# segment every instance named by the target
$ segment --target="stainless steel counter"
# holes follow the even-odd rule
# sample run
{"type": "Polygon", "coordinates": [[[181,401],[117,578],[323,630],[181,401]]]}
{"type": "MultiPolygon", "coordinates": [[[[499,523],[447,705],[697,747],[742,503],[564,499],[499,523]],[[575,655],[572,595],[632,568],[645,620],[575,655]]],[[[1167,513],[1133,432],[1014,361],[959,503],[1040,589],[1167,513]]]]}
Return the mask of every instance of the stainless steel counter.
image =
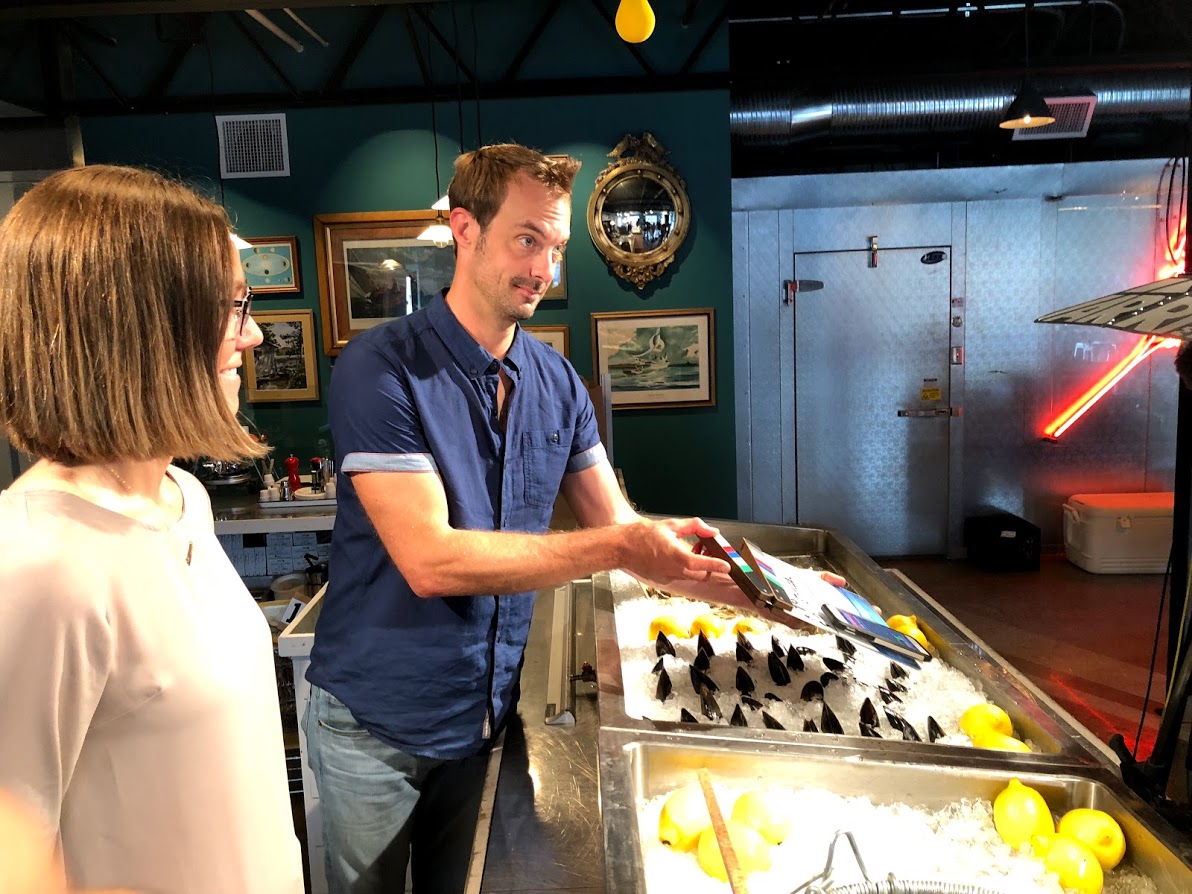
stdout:
{"type": "Polygon", "coordinates": [[[262,509],[257,497],[237,487],[207,491],[211,499],[216,534],[236,534],[332,530],[334,525],[335,511],[326,507],[304,507],[302,501],[293,501],[283,504],[278,508],[262,509]]]}

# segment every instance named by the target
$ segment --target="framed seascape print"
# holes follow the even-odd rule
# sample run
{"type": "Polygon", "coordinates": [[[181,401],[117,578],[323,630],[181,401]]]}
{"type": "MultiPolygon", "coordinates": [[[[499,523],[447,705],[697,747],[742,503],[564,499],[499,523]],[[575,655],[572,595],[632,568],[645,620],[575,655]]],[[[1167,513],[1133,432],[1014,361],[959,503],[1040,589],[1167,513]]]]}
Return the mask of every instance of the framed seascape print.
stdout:
{"type": "Polygon", "coordinates": [[[247,283],[255,295],[275,293],[293,293],[301,291],[296,237],[241,237],[251,244],[250,248],[240,249],[240,258],[247,283]]]}
{"type": "Polygon", "coordinates": [[[264,335],[262,343],[244,355],[244,375],[247,401],[252,402],[317,400],[319,396],[318,376],[315,352],[314,312],[310,310],[253,311],[252,316],[264,335]]]}
{"type": "Polygon", "coordinates": [[[554,279],[551,285],[544,294],[542,300],[546,301],[553,300],[566,300],[566,257],[564,254],[556,268],[554,279]]]}
{"type": "Polygon", "coordinates": [[[530,325],[521,327],[524,331],[548,345],[554,348],[565,357],[569,359],[569,327],[565,325],[530,325]]]}
{"type": "Polygon", "coordinates": [[[315,216],[316,252],[325,353],[335,357],[354,335],[422,308],[451,284],[455,263],[452,244],[427,241],[416,238],[431,224],[444,222],[433,210],[411,211],[325,214],[315,216]]]}
{"type": "Polygon", "coordinates": [[[713,308],[686,310],[591,314],[595,380],[600,381],[603,374],[610,374],[613,409],[645,409],[661,407],[710,407],[715,405],[714,320],[713,308]]]}

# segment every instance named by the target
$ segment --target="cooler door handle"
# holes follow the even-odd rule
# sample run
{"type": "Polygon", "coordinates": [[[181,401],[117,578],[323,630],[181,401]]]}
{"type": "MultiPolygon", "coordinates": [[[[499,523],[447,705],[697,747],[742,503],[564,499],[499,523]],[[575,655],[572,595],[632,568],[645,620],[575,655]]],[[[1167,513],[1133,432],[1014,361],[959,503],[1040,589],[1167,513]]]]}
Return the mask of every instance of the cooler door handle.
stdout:
{"type": "Polygon", "coordinates": [[[947,407],[938,407],[940,408],[920,409],[909,409],[901,408],[897,410],[897,416],[908,418],[933,418],[940,417],[959,416],[960,412],[959,408],[947,407]]]}

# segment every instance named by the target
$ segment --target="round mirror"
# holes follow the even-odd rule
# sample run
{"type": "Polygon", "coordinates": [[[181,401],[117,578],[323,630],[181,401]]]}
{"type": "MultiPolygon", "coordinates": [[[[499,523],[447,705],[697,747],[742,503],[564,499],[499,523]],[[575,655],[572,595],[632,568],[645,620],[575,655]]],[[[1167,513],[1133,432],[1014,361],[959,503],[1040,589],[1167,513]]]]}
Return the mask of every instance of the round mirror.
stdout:
{"type": "Polygon", "coordinates": [[[672,260],[688,229],[690,208],[682,178],[665,160],[666,149],[648,132],[641,137],[627,136],[610,155],[616,159],[599,176],[589,204],[588,227],[595,246],[615,274],[641,288],[662,273],[672,260]]]}

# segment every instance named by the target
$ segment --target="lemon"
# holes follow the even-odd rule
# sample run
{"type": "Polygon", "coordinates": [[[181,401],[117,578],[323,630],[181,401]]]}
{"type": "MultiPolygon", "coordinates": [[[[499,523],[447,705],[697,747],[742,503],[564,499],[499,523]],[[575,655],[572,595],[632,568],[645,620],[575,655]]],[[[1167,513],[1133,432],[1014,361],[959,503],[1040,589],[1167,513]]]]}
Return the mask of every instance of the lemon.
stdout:
{"type": "Polygon", "coordinates": [[[1004,842],[1016,849],[1028,844],[1035,835],[1055,834],[1055,825],[1048,807],[1041,795],[1034,789],[1024,785],[1017,778],[1013,778],[994,800],[993,808],[995,828],[1004,842]]]}
{"type": "Polygon", "coordinates": [[[731,814],[732,819],[754,829],[771,845],[781,844],[790,834],[793,822],[790,812],[777,796],[768,792],[750,789],[737,798],[731,814]]]}
{"type": "Polygon", "coordinates": [[[651,621],[649,629],[649,641],[654,642],[660,632],[668,636],[674,636],[682,638],[687,638],[691,636],[692,632],[689,625],[682,624],[674,615],[665,614],[658,616],[651,621]]]}
{"type": "Polygon", "coordinates": [[[697,785],[690,785],[673,791],[664,803],[659,822],[659,840],[677,851],[690,851],[695,848],[704,829],[710,827],[711,821],[701,788],[697,785]]]}
{"type": "Polygon", "coordinates": [[[928,640],[918,625],[917,618],[913,615],[893,615],[887,621],[888,626],[912,638],[924,648],[929,650],[928,640]]]}
{"type": "Polygon", "coordinates": [[[765,633],[768,628],[760,619],[753,617],[746,616],[738,619],[735,623],[733,629],[734,634],[758,634],[765,633]]]}
{"type": "Polygon", "coordinates": [[[972,739],[974,746],[978,748],[1003,750],[1031,754],[1031,749],[1023,742],[1014,737],[989,729],[978,730],[972,739]]]}
{"type": "MultiPolygon", "coordinates": [[[[746,874],[769,869],[771,865],[770,844],[755,830],[732,819],[725,822],[725,827],[739,866],[742,872],[746,874]]],[[[722,881],[727,881],[727,874],[714,830],[710,825],[700,836],[697,849],[697,857],[699,864],[705,873],[722,881]]]]}
{"type": "Polygon", "coordinates": [[[1085,894],[1100,894],[1103,886],[1104,876],[1102,868],[1093,852],[1083,844],[1064,835],[1057,834],[1036,836],[1031,840],[1035,856],[1043,858],[1046,870],[1058,876],[1061,887],[1085,894]]]}
{"type": "Polygon", "coordinates": [[[694,636],[701,632],[710,639],[722,636],[727,628],[727,622],[711,613],[705,613],[696,617],[692,623],[689,635],[694,636]]]}
{"type": "Polygon", "coordinates": [[[1104,870],[1108,871],[1116,867],[1123,857],[1126,849],[1124,834],[1119,824],[1108,814],[1099,810],[1084,808],[1077,808],[1067,812],[1061,817],[1058,827],[1058,833],[1083,844],[1091,850],[1104,870]]]}
{"type": "Polygon", "coordinates": [[[978,703],[965,710],[959,720],[959,728],[973,739],[978,732],[989,730],[1008,736],[1013,736],[1013,728],[1011,720],[1004,710],[995,705],[987,703],[978,703]]]}

